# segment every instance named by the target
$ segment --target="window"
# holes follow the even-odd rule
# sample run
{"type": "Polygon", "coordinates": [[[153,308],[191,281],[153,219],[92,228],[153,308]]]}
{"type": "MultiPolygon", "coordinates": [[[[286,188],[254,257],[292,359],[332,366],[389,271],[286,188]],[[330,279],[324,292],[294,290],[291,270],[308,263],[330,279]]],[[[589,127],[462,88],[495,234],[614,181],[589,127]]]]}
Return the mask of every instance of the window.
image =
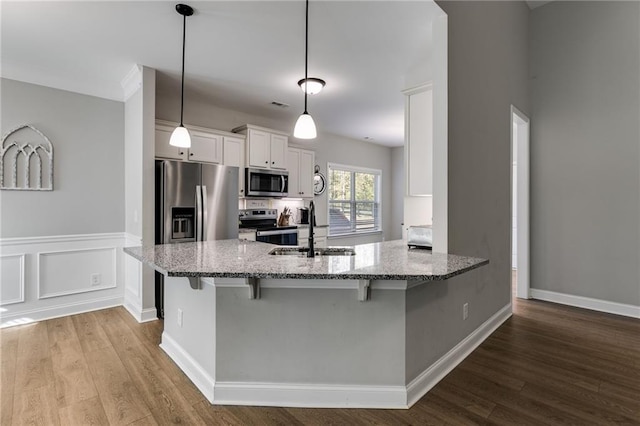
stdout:
{"type": "Polygon", "coordinates": [[[328,180],[329,198],[329,236],[381,231],[381,207],[380,202],[381,170],[368,169],[336,164],[328,164],[329,176],[328,180]]]}

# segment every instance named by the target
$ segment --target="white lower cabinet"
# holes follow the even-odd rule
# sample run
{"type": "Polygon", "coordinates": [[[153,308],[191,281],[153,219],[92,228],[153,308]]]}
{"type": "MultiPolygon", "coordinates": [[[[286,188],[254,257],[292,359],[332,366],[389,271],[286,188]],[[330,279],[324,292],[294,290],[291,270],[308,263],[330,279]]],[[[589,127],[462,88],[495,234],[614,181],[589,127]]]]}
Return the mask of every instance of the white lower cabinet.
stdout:
{"type": "MultiPolygon", "coordinates": [[[[321,247],[327,247],[327,227],[314,227],[314,245],[316,248],[321,247]]],[[[298,246],[308,247],[309,230],[308,226],[303,228],[298,228],[298,246]]]]}

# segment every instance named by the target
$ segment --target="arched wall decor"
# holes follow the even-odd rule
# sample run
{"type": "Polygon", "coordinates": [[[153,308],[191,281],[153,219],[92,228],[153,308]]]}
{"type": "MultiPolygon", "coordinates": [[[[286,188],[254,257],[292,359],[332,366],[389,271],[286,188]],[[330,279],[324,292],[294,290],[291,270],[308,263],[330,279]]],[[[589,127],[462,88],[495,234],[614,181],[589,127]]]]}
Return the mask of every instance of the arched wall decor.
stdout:
{"type": "Polygon", "coordinates": [[[53,146],[49,140],[41,131],[30,125],[24,124],[13,129],[3,136],[0,151],[0,189],[11,190],[24,190],[47,191],[53,190],[53,146]],[[18,138],[19,134],[29,135],[24,138],[18,138]],[[35,139],[33,133],[38,136],[35,139]]]}

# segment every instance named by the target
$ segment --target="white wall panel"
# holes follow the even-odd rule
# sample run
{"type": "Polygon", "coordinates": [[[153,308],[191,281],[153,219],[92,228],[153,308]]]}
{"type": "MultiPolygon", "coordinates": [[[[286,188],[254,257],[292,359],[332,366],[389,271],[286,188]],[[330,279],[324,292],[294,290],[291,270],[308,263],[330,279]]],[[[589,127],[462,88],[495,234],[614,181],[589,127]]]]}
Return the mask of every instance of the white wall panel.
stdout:
{"type": "Polygon", "coordinates": [[[38,299],[42,299],[73,294],[107,289],[116,287],[116,247],[98,248],[38,253],[38,299]],[[99,275],[99,283],[92,283],[92,278],[95,274],[99,275]]]}
{"type": "Polygon", "coordinates": [[[0,256],[0,305],[4,305],[24,302],[25,274],[25,254],[16,254],[12,255],[0,256]]]}

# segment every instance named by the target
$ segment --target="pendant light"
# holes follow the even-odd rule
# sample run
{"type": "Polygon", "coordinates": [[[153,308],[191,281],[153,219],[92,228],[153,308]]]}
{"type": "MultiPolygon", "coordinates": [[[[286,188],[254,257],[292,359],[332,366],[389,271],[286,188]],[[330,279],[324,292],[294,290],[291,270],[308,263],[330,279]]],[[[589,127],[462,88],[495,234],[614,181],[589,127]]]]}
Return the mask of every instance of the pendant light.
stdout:
{"type": "Polygon", "coordinates": [[[190,6],[183,4],[177,4],[176,9],[177,13],[183,16],[183,28],[182,51],[182,65],[181,88],[181,101],[180,124],[172,133],[170,139],[169,144],[176,147],[189,148],[191,144],[190,134],[183,124],[184,94],[184,82],[185,50],[186,28],[186,17],[193,15],[194,11],[190,6]]]}
{"type": "MultiPolygon", "coordinates": [[[[294,128],[294,137],[301,139],[315,139],[317,135],[316,128],[313,118],[309,114],[307,110],[307,101],[308,91],[304,89],[304,112],[299,117],[294,128]]],[[[305,78],[301,82],[308,82],[308,34],[309,0],[306,0],[306,11],[305,34],[305,78]]],[[[305,84],[306,87],[310,86],[305,84]]]]}

